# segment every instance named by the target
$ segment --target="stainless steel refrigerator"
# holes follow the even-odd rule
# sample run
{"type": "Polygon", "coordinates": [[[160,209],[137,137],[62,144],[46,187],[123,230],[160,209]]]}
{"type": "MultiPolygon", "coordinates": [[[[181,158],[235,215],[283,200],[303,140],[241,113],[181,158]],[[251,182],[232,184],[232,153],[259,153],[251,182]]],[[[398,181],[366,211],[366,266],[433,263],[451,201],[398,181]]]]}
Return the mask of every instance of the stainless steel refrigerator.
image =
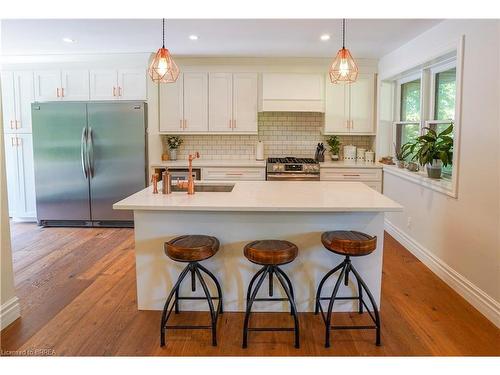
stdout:
{"type": "Polygon", "coordinates": [[[112,204],[146,187],[147,150],[146,145],[146,104],[142,102],[64,102],[32,103],[32,116],[37,219],[40,226],[133,226],[133,212],[112,210],[112,204]]]}

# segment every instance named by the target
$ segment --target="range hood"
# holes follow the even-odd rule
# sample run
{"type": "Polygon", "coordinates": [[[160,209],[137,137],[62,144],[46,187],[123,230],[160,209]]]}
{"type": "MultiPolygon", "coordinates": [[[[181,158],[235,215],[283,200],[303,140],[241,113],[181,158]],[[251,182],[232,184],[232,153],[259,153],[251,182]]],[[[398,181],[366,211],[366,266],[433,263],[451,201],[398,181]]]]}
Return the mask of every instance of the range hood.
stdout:
{"type": "Polygon", "coordinates": [[[320,74],[292,73],[262,73],[261,98],[258,112],[324,112],[324,76],[320,74]]]}

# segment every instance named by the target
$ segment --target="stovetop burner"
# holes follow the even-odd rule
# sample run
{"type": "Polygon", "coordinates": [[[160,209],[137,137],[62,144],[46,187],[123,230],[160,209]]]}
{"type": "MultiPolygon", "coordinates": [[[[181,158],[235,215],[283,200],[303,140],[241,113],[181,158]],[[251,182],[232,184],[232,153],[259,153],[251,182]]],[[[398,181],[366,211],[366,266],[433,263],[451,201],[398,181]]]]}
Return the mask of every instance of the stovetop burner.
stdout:
{"type": "Polygon", "coordinates": [[[286,157],[269,157],[267,160],[268,163],[292,164],[316,164],[317,162],[312,158],[306,158],[286,157]]]}

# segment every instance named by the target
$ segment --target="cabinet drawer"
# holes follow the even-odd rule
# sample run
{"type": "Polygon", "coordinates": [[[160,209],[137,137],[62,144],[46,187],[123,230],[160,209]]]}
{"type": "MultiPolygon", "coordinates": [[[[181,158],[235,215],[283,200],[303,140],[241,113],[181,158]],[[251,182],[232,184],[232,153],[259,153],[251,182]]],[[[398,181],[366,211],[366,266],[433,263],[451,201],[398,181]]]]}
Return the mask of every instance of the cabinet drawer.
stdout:
{"type": "Polygon", "coordinates": [[[366,168],[322,168],[320,172],[320,179],[326,181],[382,181],[382,169],[366,168]]]}
{"type": "Polygon", "coordinates": [[[242,180],[265,180],[265,168],[225,168],[215,167],[213,168],[202,168],[202,180],[231,180],[235,181],[242,180]]]}

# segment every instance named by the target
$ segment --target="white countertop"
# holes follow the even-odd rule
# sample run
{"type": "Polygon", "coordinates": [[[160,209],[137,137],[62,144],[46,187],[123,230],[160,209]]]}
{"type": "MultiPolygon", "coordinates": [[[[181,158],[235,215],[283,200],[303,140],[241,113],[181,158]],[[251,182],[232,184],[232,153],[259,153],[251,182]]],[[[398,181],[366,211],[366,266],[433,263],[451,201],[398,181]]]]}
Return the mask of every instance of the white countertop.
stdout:
{"type": "MultiPolygon", "coordinates": [[[[138,210],[220,211],[279,211],[302,212],[369,212],[402,211],[402,206],[360,182],[342,182],[320,181],[309,182],[297,181],[238,181],[231,192],[198,192],[193,195],[189,195],[185,192],[174,192],[168,195],[158,194],[153,194],[151,186],[113,205],[113,209],[138,210]]],[[[215,185],[220,184],[228,185],[234,183],[209,181],[196,181],[197,184],[215,185]]]]}
{"type": "Polygon", "coordinates": [[[345,160],[340,160],[338,161],[327,161],[320,163],[320,168],[373,168],[382,169],[383,167],[382,163],[374,162],[355,161],[345,160]]]}
{"type": "MultiPolygon", "coordinates": [[[[219,160],[201,159],[197,159],[193,161],[193,168],[200,167],[260,167],[265,168],[266,164],[266,161],[248,160],[241,159],[237,160],[219,160]]],[[[150,165],[152,167],[159,167],[184,168],[188,166],[188,160],[177,160],[175,161],[159,161],[151,162],[150,165]]]]}

